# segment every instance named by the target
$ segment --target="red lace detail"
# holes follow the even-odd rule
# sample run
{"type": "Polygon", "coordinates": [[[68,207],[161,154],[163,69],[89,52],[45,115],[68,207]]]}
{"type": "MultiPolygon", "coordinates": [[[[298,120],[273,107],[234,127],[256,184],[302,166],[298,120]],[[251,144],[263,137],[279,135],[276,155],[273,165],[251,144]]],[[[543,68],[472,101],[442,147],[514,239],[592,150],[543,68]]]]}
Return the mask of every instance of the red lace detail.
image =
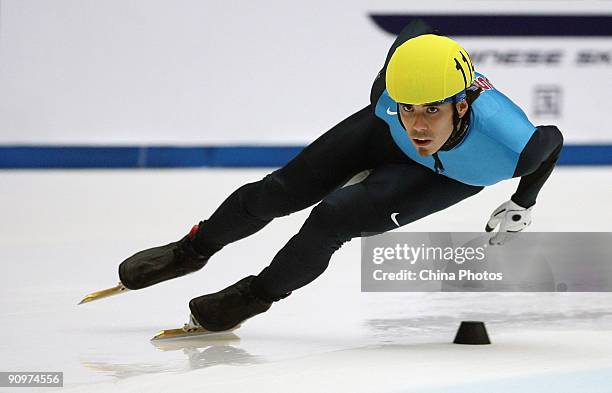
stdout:
{"type": "Polygon", "coordinates": [[[199,228],[199,224],[197,224],[193,226],[188,235],[189,238],[192,239],[193,239],[197,232],[199,228]]]}

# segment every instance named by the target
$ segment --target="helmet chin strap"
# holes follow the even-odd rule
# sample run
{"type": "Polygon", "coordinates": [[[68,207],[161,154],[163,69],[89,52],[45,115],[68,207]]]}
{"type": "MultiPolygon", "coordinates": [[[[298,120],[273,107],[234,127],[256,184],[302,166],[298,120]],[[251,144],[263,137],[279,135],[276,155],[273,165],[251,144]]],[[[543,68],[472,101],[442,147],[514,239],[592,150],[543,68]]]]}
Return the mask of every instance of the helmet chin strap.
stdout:
{"type": "Polygon", "coordinates": [[[450,135],[446,142],[441,146],[439,150],[443,151],[447,151],[451,149],[457,145],[463,138],[466,132],[468,127],[467,116],[468,112],[467,111],[463,117],[464,122],[459,115],[458,111],[454,102],[453,102],[452,106],[453,112],[453,130],[450,135]]]}
{"type": "Polygon", "coordinates": [[[452,149],[462,141],[469,127],[469,115],[471,110],[471,106],[482,91],[478,86],[473,84],[463,91],[452,97],[453,123],[453,130],[445,143],[441,147],[438,151],[447,151],[452,149]],[[463,117],[460,116],[455,104],[460,101],[465,100],[469,103],[468,108],[463,117]],[[472,99],[468,99],[468,92],[472,92],[472,99]]]}

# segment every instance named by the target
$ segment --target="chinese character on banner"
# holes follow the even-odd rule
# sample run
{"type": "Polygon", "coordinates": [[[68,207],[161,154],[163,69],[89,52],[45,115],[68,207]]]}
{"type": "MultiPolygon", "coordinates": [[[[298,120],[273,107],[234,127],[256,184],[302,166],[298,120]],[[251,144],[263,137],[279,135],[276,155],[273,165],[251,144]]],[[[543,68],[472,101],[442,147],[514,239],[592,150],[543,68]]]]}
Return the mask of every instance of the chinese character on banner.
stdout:
{"type": "Polygon", "coordinates": [[[562,89],[558,86],[536,86],[534,92],[535,105],[534,106],[535,116],[552,116],[559,117],[561,113],[562,89]]]}

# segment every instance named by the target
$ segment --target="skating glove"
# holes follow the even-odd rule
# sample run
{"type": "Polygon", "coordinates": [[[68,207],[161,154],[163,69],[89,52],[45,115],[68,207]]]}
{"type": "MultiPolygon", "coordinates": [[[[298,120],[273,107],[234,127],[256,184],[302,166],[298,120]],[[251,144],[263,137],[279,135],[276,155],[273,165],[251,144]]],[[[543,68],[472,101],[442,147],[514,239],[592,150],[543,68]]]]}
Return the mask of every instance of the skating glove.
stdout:
{"type": "Polygon", "coordinates": [[[500,245],[504,243],[508,237],[508,233],[517,232],[521,231],[531,224],[531,213],[532,207],[526,208],[520,206],[511,200],[509,200],[495,209],[485,227],[486,232],[492,232],[499,224],[499,231],[488,241],[492,245],[500,245]]]}

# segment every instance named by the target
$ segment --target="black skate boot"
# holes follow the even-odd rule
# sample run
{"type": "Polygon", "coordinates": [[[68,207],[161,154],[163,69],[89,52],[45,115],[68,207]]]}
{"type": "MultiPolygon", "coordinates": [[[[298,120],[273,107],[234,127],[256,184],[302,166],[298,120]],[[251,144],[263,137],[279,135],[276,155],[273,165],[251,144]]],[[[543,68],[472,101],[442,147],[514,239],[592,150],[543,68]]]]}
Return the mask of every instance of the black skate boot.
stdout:
{"type": "Polygon", "coordinates": [[[119,275],[121,282],[126,288],[134,290],[143,288],[168,280],[194,272],[200,269],[207,263],[209,256],[203,256],[196,252],[192,244],[192,240],[198,229],[198,225],[195,225],[187,236],[178,241],[162,246],[149,249],[139,252],[122,262],[119,266],[119,275]]]}
{"type": "Polygon", "coordinates": [[[249,276],[226,288],[216,293],[205,295],[192,299],[189,304],[191,314],[197,323],[202,327],[212,332],[228,330],[234,328],[246,320],[256,315],[266,311],[272,306],[272,301],[263,300],[255,296],[251,289],[251,283],[256,276],[249,276]]]}

